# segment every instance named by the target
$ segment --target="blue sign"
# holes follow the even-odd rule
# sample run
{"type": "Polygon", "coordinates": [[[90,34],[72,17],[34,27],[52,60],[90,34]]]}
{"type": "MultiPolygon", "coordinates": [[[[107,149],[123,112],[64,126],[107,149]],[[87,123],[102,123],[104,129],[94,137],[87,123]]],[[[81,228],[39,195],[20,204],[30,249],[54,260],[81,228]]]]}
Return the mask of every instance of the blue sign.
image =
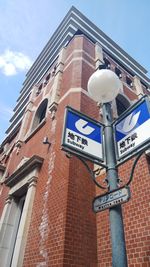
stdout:
{"type": "Polygon", "coordinates": [[[102,124],[94,120],[93,120],[85,115],[69,107],[66,108],[65,122],[64,129],[63,133],[62,146],[64,150],[72,152],[81,156],[89,159],[92,161],[96,162],[103,161],[103,157],[102,136],[102,124]]]}
{"type": "Polygon", "coordinates": [[[150,113],[149,102],[148,97],[144,97],[133,106],[121,117],[115,123],[115,136],[117,145],[118,159],[120,159],[127,156],[135,151],[135,154],[140,148],[142,149],[144,145],[149,144],[150,138],[150,113]]]}

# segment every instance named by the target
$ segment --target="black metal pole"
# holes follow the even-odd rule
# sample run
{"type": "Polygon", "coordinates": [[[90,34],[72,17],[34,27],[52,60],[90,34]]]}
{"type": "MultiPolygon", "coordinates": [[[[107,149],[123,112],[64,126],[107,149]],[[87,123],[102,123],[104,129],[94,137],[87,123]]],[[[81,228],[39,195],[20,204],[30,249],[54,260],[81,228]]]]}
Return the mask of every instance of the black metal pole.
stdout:
{"type": "MultiPolygon", "coordinates": [[[[109,212],[110,222],[111,235],[112,249],[112,266],[115,267],[126,267],[128,266],[125,242],[124,227],[123,222],[121,205],[120,205],[110,208],[109,212]]],[[[102,108],[103,110],[103,119],[105,127],[104,126],[105,148],[106,159],[107,171],[107,179],[109,186],[109,190],[111,191],[118,188],[118,173],[116,165],[116,161],[115,146],[114,139],[112,122],[113,118],[112,114],[111,105],[110,103],[104,103],[102,108]]]]}

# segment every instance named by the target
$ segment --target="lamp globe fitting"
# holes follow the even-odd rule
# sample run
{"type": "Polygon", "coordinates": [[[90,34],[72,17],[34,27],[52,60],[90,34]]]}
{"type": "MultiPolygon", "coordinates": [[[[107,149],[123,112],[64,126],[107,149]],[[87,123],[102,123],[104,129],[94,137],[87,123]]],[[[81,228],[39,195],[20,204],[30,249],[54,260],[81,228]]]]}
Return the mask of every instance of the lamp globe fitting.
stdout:
{"type": "Polygon", "coordinates": [[[88,82],[88,91],[91,98],[97,102],[104,103],[106,103],[111,101],[114,99],[115,99],[119,92],[122,88],[122,84],[120,80],[116,74],[112,71],[107,69],[101,69],[103,70],[98,70],[91,75],[88,82]]]}

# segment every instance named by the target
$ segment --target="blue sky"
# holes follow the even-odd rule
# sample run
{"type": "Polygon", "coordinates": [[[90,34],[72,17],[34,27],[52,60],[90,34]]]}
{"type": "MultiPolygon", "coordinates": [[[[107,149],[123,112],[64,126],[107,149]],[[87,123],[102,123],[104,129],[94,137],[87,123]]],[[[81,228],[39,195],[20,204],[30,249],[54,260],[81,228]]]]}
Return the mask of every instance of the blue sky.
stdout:
{"type": "Polygon", "coordinates": [[[9,125],[9,120],[12,115],[19,93],[27,71],[60,23],[73,4],[78,9],[102,30],[136,60],[147,69],[149,73],[148,75],[150,78],[150,24],[149,20],[150,6],[150,0],[145,0],[141,1],[137,0],[96,0],[92,1],[84,0],[54,0],[32,0],[28,1],[24,0],[0,0],[0,88],[1,92],[0,103],[0,144],[5,136],[5,132],[9,125]]]}

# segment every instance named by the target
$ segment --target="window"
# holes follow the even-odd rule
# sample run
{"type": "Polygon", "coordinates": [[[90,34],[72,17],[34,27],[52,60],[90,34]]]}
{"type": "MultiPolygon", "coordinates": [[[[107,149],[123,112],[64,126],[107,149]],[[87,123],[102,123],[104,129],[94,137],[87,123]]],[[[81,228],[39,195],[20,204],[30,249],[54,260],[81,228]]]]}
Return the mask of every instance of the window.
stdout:
{"type": "Polygon", "coordinates": [[[110,69],[111,64],[107,58],[104,58],[105,66],[106,64],[106,69],[110,69]]]}
{"type": "MultiPolygon", "coordinates": [[[[26,195],[22,197],[14,197],[12,201],[13,203],[14,201],[15,205],[13,208],[13,214],[14,222],[15,222],[12,228],[13,232],[12,230],[12,235],[13,237],[11,241],[10,248],[12,249],[12,253],[11,255],[11,250],[9,251],[10,255],[9,254],[10,258],[10,266],[12,266],[12,262],[14,261],[14,257],[16,248],[17,241],[16,243],[18,236],[19,228],[22,216],[24,206],[26,195]]],[[[9,219],[11,220],[12,218],[10,217],[9,219]]]]}
{"type": "Polygon", "coordinates": [[[104,58],[104,64],[99,65],[99,69],[101,70],[102,69],[110,69],[111,64],[110,63],[108,59],[106,58],[104,58]]]}
{"type": "Polygon", "coordinates": [[[56,72],[57,65],[55,65],[52,72],[52,76],[54,76],[56,72]]]}
{"type": "Polygon", "coordinates": [[[116,99],[116,103],[118,116],[120,116],[128,107],[129,109],[130,103],[126,97],[120,94],[119,94],[116,99]]]}
{"type": "Polygon", "coordinates": [[[127,75],[126,77],[126,81],[127,85],[129,85],[131,88],[133,86],[132,81],[127,75]]]}
{"type": "Polygon", "coordinates": [[[5,166],[0,163],[0,181],[2,181],[4,172],[5,170],[5,166]]]}
{"type": "Polygon", "coordinates": [[[48,99],[45,99],[40,105],[37,110],[34,118],[32,127],[32,131],[37,128],[39,124],[43,121],[46,115],[46,112],[48,103],[48,99]]]}
{"type": "Polygon", "coordinates": [[[41,83],[37,90],[36,95],[38,96],[40,94],[43,87],[43,83],[41,83]]]}
{"type": "Polygon", "coordinates": [[[122,78],[122,76],[121,72],[119,68],[115,67],[115,71],[116,75],[120,78],[122,78]]]}
{"type": "Polygon", "coordinates": [[[43,159],[35,155],[23,163],[14,173],[5,180],[5,184],[10,188],[8,197],[5,204],[1,218],[0,231],[0,259],[1,261],[0,266],[8,266],[14,267],[18,266],[21,267],[23,264],[24,255],[30,222],[31,221],[32,211],[36,189],[37,179],[38,179],[39,169],[43,163],[43,159]]]}
{"type": "Polygon", "coordinates": [[[47,85],[48,81],[49,82],[51,76],[50,72],[46,77],[44,81],[44,86],[47,85]]]}

